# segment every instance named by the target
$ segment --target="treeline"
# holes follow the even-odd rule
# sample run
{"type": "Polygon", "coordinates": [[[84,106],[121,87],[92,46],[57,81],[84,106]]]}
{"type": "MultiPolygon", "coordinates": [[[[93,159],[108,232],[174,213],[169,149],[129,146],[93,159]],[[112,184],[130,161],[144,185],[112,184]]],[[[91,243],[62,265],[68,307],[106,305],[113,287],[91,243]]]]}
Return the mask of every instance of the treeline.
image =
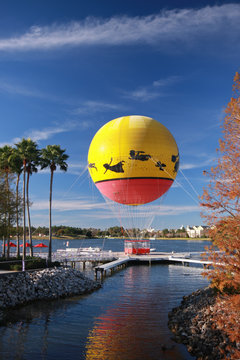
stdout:
{"type": "Polygon", "coordinates": [[[6,145],[0,148],[0,234],[3,239],[3,257],[8,259],[10,247],[9,244],[10,236],[15,232],[17,239],[17,257],[20,253],[19,243],[21,231],[23,239],[23,247],[22,256],[24,261],[26,254],[26,214],[27,212],[29,244],[31,257],[33,255],[32,236],[32,230],[30,212],[30,204],[29,187],[30,177],[35,173],[42,169],[49,168],[50,172],[50,185],[49,228],[49,247],[48,260],[51,261],[52,242],[51,223],[52,189],[54,171],[58,168],[66,172],[68,166],[66,162],[68,156],[62,148],[58,145],[48,145],[43,149],[39,149],[37,143],[30,139],[23,139],[13,146],[6,145]],[[22,175],[22,195],[20,195],[19,184],[22,175]],[[19,224],[20,224],[22,222],[22,231],[19,224]]]}
{"type": "MultiPolygon", "coordinates": [[[[61,225],[59,226],[52,226],[52,236],[57,237],[65,237],[63,236],[75,237],[79,236],[79,237],[83,236],[91,238],[93,235],[94,231],[92,231],[93,229],[75,227],[65,226],[61,225]]],[[[36,228],[32,227],[33,234],[39,236],[48,236],[49,232],[49,228],[47,227],[38,227],[36,228]]]]}
{"type": "MultiPolygon", "coordinates": [[[[66,236],[73,237],[82,237],[82,236],[91,238],[94,237],[104,237],[108,236],[113,237],[145,237],[143,238],[158,237],[173,238],[188,237],[185,228],[168,230],[170,229],[150,231],[145,230],[141,230],[137,228],[131,229],[126,230],[121,227],[117,226],[110,227],[107,229],[103,230],[95,228],[87,228],[73,227],[61,225],[57,226],[52,226],[52,236],[57,237],[62,237],[66,236]]],[[[49,236],[49,227],[35,227],[31,226],[31,234],[34,236],[49,236]]],[[[16,228],[12,227],[11,235],[16,236],[16,228]]],[[[22,235],[23,229],[19,227],[19,234],[22,235]]],[[[26,233],[28,236],[28,231],[26,233]]]]}
{"type": "Polygon", "coordinates": [[[180,229],[166,229],[168,228],[161,230],[150,230],[144,229],[142,230],[138,228],[128,229],[123,229],[122,227],[114,226],[116,227],[111,227],[107,230],[108,234],[109,235],[114,237],[114,236],[118,237],[122,236],[127,237],[149,238],[151,237],[160,238],[162,237],[167,238],[173,238],[188,237],[188,235],[184,227],[180,229]]]}

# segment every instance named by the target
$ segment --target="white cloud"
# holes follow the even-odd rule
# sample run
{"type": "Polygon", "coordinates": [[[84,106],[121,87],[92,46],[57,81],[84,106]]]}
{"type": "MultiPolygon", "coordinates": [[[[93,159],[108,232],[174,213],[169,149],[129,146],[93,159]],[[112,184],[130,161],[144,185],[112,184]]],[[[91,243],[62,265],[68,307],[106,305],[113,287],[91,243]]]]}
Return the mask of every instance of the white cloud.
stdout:
{"type": "Polygon", "coordinates": [[[72,105],[72,100],[66,99],[65,97],[63,98],[56,96],[45,91],[40,91],[34,87],[28,86],[14,82],[8,79],[1,78],[0,81],[0,92],[7,94],[21,96],[25,97],[41,99],[53,102],[62,103],[60,104],[64,103],[72,105]]]}
{"type": "Polygon", "coordinates": [[[155,81],[151,84],[146,86],[143,86],[139,87],[132,91],[123,91],[123,96],[137,101],[148,101],[154,99],[158,97],[161,97],[169,95],[166,91],[166,87],[170,86],[175,83],[180,81],[182,77],[178,76],[171,76],[169,77],[164,79],[160,79],[155,81]]]}
{"type": "Polygon", "coordinates": [[[155,87],[159,88],[160,87],[165,87],[176,83],[180,81],[181,81],[182,78],[180,76],[172,75],[174,76],[170,76],[166,78],[157,80],[153,82],[152,86],[155,87]]]}
{"type": "Polygon", "coordinates": [[[87,122],[67,121],[67,122],[60,124],[58,124],[54,126],[41,129],[34,129],[26,131],[20,139],[20,137],[14,138],[8,142],[2,143],[0,143],[0,147],[1,147],[7,144],[9,145],[13,145],[18,142],[23,138],[31,138],[32,140],[37,142],[42,140],[46,140],[52,137],[57,134],[69,132],[74,130],[78,128],[85,129],[89,127],[89,123],[87,122]]]}
{"type": "Polygon", "coordinates": [[[98,101],[88,100],[90,101],[83,102],[83,104],[77,108],[72,111],[72,112],[74,115],[78,115],[88,113],[91,111],[91,113],[104,112],[104,111],[115,110],[123,109],[123,106],[121,105],[109,103],[98,101]]]}
{"type": "Polygon", "coordinates": [[[183,163],[185,164],[181,164],[180,169],[183,170],[189,170],[197,168],[202,167],[202,164],[194,163],[183,163]]]}
{"type": "Polygon", "coordinates": [[[216,164],[216,158],[214,157],[208,157],[207,159],[203,159],[200,163],[198,158],[197,161],[193,163],[186,163],[188,162],[182,163],[180,161],[180,170],[189,170],[197,168],[202,168],[212,166],[215,164],[216,164]]]}
{"type": "Polygon", "coordinates": [[[141,87],[132,91],[126,92],[124,92],[124,97],[132,99],[138,101],[148,101],[164,95],[159,92],[153,91],[152,88],[148,87],[141,87]]]}
{"type": "MultiPolygon", "coordinates": [[[[89,211],[99,209],[104,209],[107,207],[107,203],[93,202],[90,200],[81,199],[77,199],[75,200],[54,200],[52,206],[53,210],[58,211],[89,211]]],[[[33,204],[31,208],[33,211],[36,210],[48,210],[49,208],[49,202],[44,200],[36,200],[33,204]]]]}
{"type": "MultiPolygon", "coordinates": [[[[94,202],[88,199],[77,199],[73,200],[54,200],[52,205],[53,211],[60,212],[77,211],[82,212],[81,216],[91,217],[95,217],[99,219],[110,218],[114,218],[116,217],[115,213],[111,210],[111,206],[104,202],[94,202]]],[[[201,207],[194,205],[161,205],[149,204],[151,205],[139,206],[134,213],[134,217],[138,218],[141,217],[145,218],[150,216],[160,216],[177,215],[184,214],[190,212],[199,212],[201,207]]],[[[31,210],[35,212],[49,209],[49,202],[44,200],[37,200],[32,204],[31,210]]],[[[129,218],[129,209],[126,208],[126,212],[121,205],[115,205],[120,207],[118,209],[121,213],[121,218],[129,218]]]]}
{"type": "Polygon", "coordinates": [[[41,130],[36,129],[30,130],[27,134],[26,132],[26,137],[28,137],[32,139],[33,141],[37,141],[46,140],[50,138],[56,134],[65,133],[71,131],[77,127],[78,127],[79,124],[77,122],[73,121],[69,121],[61,125],[57,125],[59,126],[45,128],[41,130]]]}
{"type": "Polygon", "coordinates": [[[27,87],[17,84],[12,84],[14,83],[7,82],[2,79],[1,78],[0,85],[0,91],[3,92],[11,94],[15,94],[28,97],[45,98],[48,96],[36,90],[27,88],[27,87]]]}
{"type": "MultiPolygon", "coordinates": [[[[79,180],[82,175],[84,175],[84,174],[88,168],[87,159],[85,162],[75,163],[68,163],[68,166],[67,173],[72,175],[76,175],[77,177],[76,182],[79,180]]],[[[49,175],[49,169],[47,168],[40,171],[39,172],[40,175],[45,175],[45,174],[49,175]]],[[[62,174],[62,172],[58,167],[54,173],[57,174],[57,173],[62,174]]]]}
{"type": "Polygon", "coordinates": [[[122,16],[105,19],[99,19],[90,17],[82,22],[73,22],[62,25],[54,24],[50,26],[33,26],[25,33],[21,35],[0,39],[0,50],[5,51],[27,51],[39,49],[54,49],[66,46],[97,45],[116,45],[142,43],[162,45],[166,47],[177,43],[186,44],[197,47],[199,40],[210,41],[215,42],[217,39],[226,44],[230,42],[234,44],[235,50],[239,39],[240,29],[240,4],[225,4],[220,6],[209,6],[198,9],[163,10],[160,14],[141,17],[134,17],[122,16]]]}
{"type": "Polygon", "coordinates": [[[86,162],[73,163],[69,163],[68,166],[68,170],[70,170],[70,169],[74,172],[76,172],[76,175],[79,171],[83,172],[81,171],[84,170],[88,168],[87,159],[86,162]]]}

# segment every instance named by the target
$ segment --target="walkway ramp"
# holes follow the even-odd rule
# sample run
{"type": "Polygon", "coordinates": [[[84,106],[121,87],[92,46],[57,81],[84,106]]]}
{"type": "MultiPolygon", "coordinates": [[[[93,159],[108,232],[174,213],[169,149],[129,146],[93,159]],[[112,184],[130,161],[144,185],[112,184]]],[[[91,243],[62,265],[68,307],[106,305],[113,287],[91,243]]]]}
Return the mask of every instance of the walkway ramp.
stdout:
{"type": "Polygon", "coordinates": [[[176,262],[180,262],[184,264],[186,263],[188,264],[192,263],[197,264],[201,264],[207,266],[213,265],[212,264],[212,262],[210,261],[201,260],[186,258],[181,257],[169,256],[169,261],[176,262]]]}
{"type": "Polygon", "coordinates": [[[100,272],[101,280],[106,274],[107,270],[110,270],[112,273],[114,269],[118,268],[122,268],[126,266],[126,265],[130,260],[129,256],[125,256],[123,257],[119,257],[118,259],[95,267],[95,277],[97,280],[97,276],[98,272],[100,272]]]}

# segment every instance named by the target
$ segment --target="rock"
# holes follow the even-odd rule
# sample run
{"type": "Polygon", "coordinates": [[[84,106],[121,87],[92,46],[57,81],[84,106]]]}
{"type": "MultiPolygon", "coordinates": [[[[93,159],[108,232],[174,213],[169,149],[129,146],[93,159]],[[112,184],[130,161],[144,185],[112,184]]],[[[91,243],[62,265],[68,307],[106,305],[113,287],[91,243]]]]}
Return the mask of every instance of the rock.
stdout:
{"type": "Polygon", "coordinates": [[[71,268],[55,268],[51,269],[47,269],[29,272],[24,272],[6,275],[0,277],[0,289],[3,289],[0,293],[0,309],[2,309],[24,304],[32,301],[44,299],[56,299],[56,298],[82,294],[84,293],[91,292],[101,286],[99,282],[87,278],[80,272],[71,268]]]}
{"type": "MultiPolygon", "coordinates": [[[[216,360],[230,358],[231,354],[228,353],[227,349],[227,345],[231,343],[226,334],[214,327],[214,311],[216,311],[214,306],[216,299],[216,295],[213,289],[206,287],[208,288],[201,289],[188,296],[184,296],[180,306],[174,309],[168,314],[169,320],[168,325],[170,329],[174,334],[174,341],[182,343],[186,345],[189,352],[199,360],[216,360]]],[[[234,343],[230,345],[234,347],[234,343]]]]}

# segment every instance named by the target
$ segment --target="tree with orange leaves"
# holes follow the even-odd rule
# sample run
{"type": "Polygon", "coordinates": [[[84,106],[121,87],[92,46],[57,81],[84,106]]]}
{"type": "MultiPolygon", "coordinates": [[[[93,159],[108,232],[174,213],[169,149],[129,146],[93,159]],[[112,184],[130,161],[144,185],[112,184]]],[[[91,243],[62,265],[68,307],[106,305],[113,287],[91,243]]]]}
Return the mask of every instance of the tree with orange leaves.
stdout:
{"type": "Polygon", "coordinates": [[[240,74],[236,73],[234,78],[233,91],[233,95],[225,111],[226,114],[223,123],[223,137],[220,142],[218,153],[217,165],[211,169],[210,173],[204,172],[210,179],[209,185],[204,190],[202,198],[202,205],[207,211],[203,215],[207,220],[208,224],[211,228],[210,235],[213,241],[213,245],[210,249],[210,258],[214,263],[213,269],[204,274],[211,280],[211,285],[217,288],[220,292],[216,306],[216,320],[219,327],[228,334],[231,341],[236,344],[236,348],[229,349],[232,351],[231,359],[240,359],[240,74]]]}

